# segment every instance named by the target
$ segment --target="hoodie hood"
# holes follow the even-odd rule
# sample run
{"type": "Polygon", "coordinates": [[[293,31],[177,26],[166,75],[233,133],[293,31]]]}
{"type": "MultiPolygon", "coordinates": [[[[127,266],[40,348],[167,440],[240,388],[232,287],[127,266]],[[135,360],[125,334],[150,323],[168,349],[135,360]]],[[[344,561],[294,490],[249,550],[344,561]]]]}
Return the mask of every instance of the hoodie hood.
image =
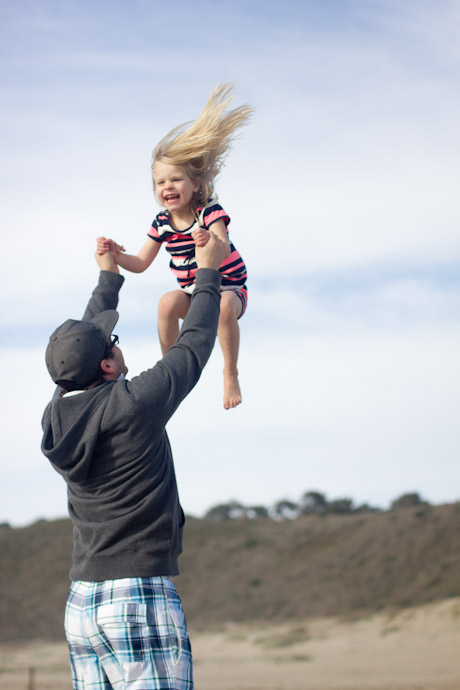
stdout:
{"type": "Polygon", "coordinates": [[[72,482],[78,482],[85,481],[88,477],[94,452],[99,436],[107,399],[107,386],[114,382],[108,382],[93,389],[73,395],[53,398],[46,408],[42,420],[43,435],[41,449],[56,470],[67,479],[72,482]]]}

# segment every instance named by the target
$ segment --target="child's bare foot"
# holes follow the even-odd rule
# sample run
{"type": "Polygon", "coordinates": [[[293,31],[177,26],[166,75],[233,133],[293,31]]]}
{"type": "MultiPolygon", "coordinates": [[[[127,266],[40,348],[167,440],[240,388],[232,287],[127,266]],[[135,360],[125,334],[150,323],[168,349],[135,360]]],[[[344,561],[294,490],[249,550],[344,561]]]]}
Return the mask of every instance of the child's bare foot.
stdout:
{"type": "Polygon", "coordinates": [[[228,410],[237,406],[242,402],[242,397],[241,393],[237,374],[224,374],[224,408],[228,410]]]}

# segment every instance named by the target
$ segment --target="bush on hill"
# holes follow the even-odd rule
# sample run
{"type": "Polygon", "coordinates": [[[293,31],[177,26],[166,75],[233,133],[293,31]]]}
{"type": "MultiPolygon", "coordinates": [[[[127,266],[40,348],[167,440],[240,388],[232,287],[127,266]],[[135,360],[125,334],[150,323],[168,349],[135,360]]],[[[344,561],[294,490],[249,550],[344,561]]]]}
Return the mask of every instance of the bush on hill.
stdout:
{"type": "MultiPolygon", "coordinates": [[[[222,503],[212,507],[206,512],[205,519],[220,521],[232,520],[244,518],[252,519],[269,518],[276,520],[288,519],[293,520],[305,515],[349,514],[379,512],[383,509],[365,504],[355,506],[353,499],[346,497],[339,498],[329,501],[323,493],[311,490],[304,493],[298,503],[285,499],[279,500],[272,507],[256,506],[245,506],[237,501],[233,500],[227,503],[222,503]]],[[[391,503],[391,510],[420,505],[430,505],[427,501],[421,499],[419,493],[408,493],[401,496],[391,503]]]]}

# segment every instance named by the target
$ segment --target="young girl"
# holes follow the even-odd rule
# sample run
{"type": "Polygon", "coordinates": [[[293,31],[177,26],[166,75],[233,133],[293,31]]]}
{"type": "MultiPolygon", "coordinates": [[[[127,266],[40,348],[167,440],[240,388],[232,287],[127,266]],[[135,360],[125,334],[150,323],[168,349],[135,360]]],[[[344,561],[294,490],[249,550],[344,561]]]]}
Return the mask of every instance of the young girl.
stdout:
{"type": "Polygon", "coordinates": [[[239,331],[238,320],[243,314],[247,305],[246,269],[243,259],[228,238],[229,217],[218,203],[214,190],[214,180],[221,170],[236,130],[248,122],[252,109],[247,105],[225,112],[233,96],[233,86],[226,84],[214,88],[203,111],[196,121],[176,127],[161,140],[153,152],[152,173],[156,199],[165,210],[157,215],[148,233],[148,239],[137,255],[126,254],[124,248],[113,241],[103,237],[98,239],[98,252],[110,251],[118,265],[132,272],[143,272],[153,262],[163,241],[170,256],[170,266],[181,288],[162,295],[158,310],[158,328],[163,356],[175,342],[179,333],[179,319],[186,317],[195,283],[196,266],[195,257],[195,245],[203,246],[209,241],[209,229],[229,244],[230,253],[219,269],[222,275],[221,306],[218,335],[224,359],[224,409],[236,407],[242,400],[238,378],[237,363],[239,347],[239,331]]]}

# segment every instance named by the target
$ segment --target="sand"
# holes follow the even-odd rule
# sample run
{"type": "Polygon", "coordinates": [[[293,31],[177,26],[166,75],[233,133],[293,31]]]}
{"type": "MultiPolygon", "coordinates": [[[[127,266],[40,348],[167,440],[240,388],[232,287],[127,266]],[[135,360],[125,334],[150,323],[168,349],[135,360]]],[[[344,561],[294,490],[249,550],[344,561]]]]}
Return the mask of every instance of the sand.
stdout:
{"type": "MultiPolygon", "coordinates": [[[[306,620],[277,625],[261,623],[249,625],[229,624],[216,631],[191,631],[195,663],[196,690],[460,690],[460,597],[442,602],[391,613],[387,612],[352,621],[327,618],[306,620]]],[[[71,690],[66,644],[36,643],[23,646],[0,646],[0,690],[71,690]],[[36,669],[31,683],[29,668],[36,669]]]]}

